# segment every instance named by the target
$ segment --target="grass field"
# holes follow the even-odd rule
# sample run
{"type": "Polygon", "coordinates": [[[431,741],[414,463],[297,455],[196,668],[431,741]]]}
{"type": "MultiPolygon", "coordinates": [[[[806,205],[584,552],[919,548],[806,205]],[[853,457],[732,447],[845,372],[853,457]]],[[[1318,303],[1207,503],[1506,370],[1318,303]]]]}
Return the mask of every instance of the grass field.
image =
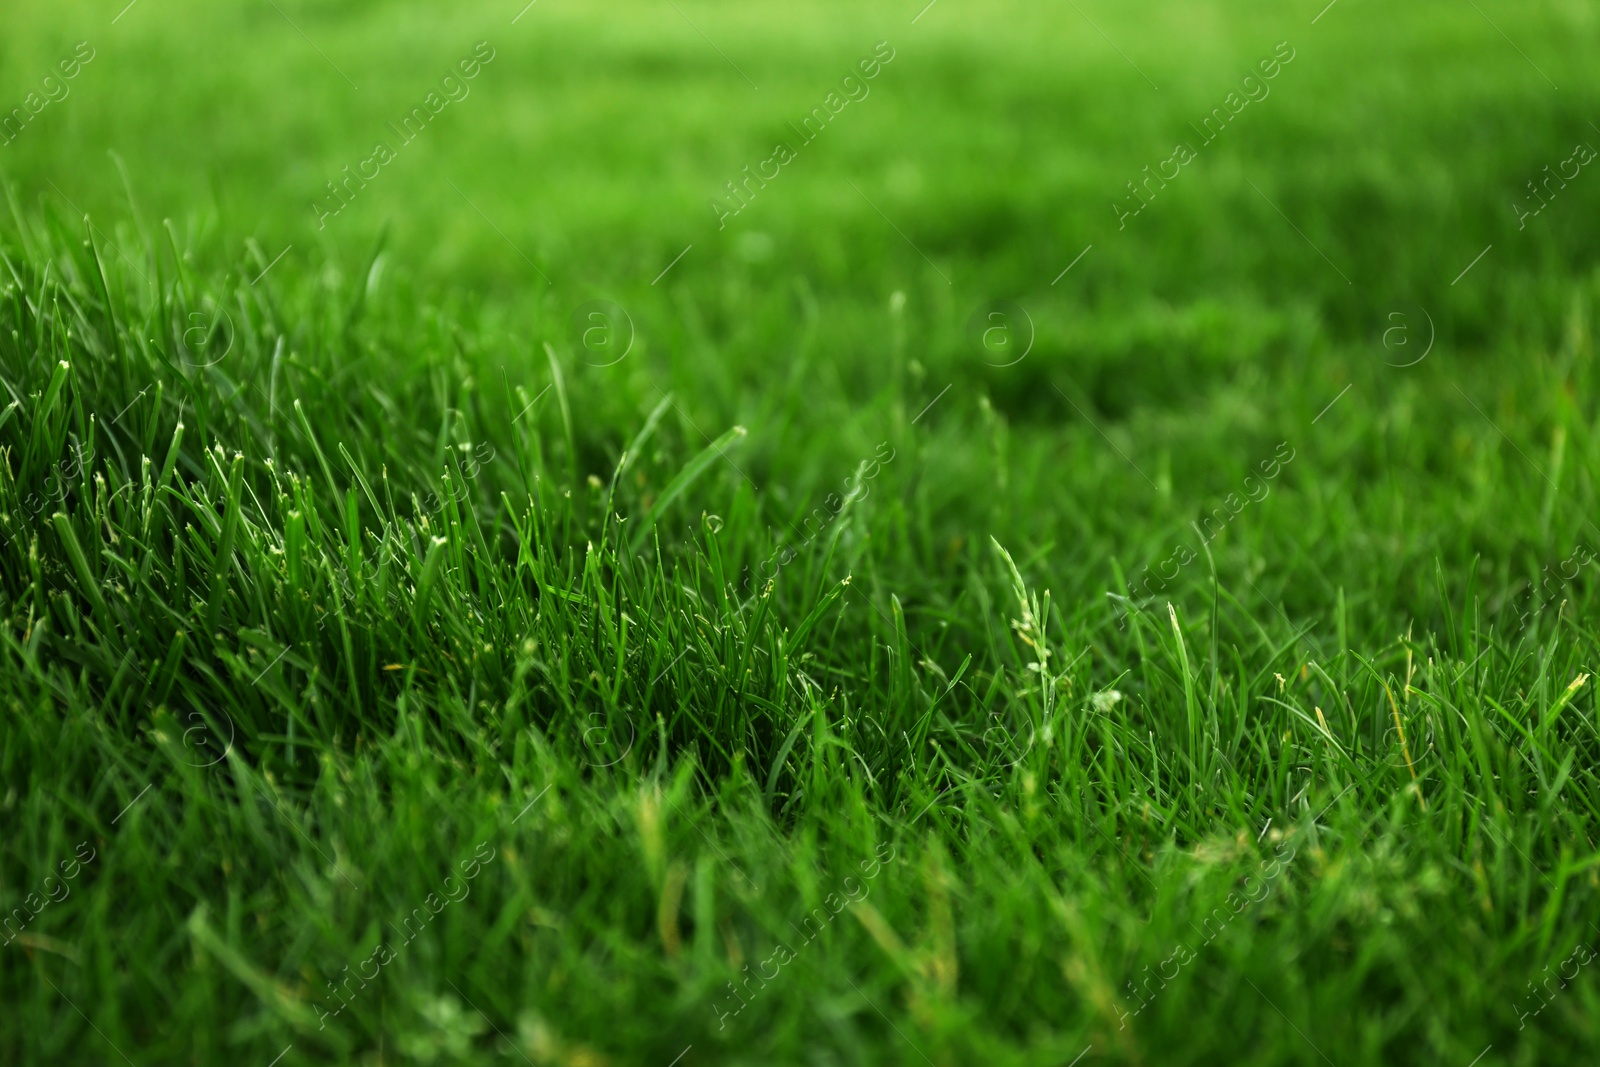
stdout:
{"type": "Polygon", "coordinates": [[[1596,374],[1600,7],[1500,0],[973,3],[490,2],[13,1],[0,21],[0,826],[0,1063],[529,1064],[1526,1065],[1595,1063],[1600,1043],[1600,756],[1596,374]]]}

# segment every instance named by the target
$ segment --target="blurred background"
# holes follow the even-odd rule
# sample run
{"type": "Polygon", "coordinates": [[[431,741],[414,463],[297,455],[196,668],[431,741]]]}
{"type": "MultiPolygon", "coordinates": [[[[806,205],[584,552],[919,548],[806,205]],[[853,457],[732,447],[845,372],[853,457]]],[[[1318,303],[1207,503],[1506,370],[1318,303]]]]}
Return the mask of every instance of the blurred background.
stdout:
{"type": "MultiPolygon", "coordinates": [[[[975,523],[1049,545],[1064,522],[1100,552],[1159,560],[1171,550],[1164,533],[1133,549],[1118,539],[1129,515],[1155,516],[1178,532],[1347,385],[1382,409],[1377,425],[1319,425],[1331,474],[1368,482],[1392,458],[1442,474],[1432,486],[1480,540],[1428,539],[1397,520],[1398,497],[1372,503],[1363,524],[1419,538],[1418,558],[1506,554],[1481,487],[1501,442],[1481,413],[1518,438],[1517,412],[1562,405],[1577,386],[1565,370],[1586,354],[1599,178],[1577,161],[1579,144],[1597,145],[1596,5],[1489,0],[1069,3],[974,2],[752,5],[706,0],[431,4],[301,0],[251,2],[11,0],[0,40],[0,102],[21,108],[82,41],[94,57],[0,149],[0,167],[15,208],[76,222],[86,212],[109,241],[157,236],[249,280],[290,263],[336,286],[392,287],[414,302],[454,301],[519,341],[509,366],[542,365],[539,343],[578,353],[593,300],[621,310],[629,361],[572,360],[572,375],[633,413],[597,420],[595,456],[615,455],[663,387],[676,389],[703,428],[749,425],[747,478],[797,508],[951,384],[942,418],[964,423],[937,453],[951,538],[975,523]],[[371,158],[379,141],[395,152],[334,216],[327,186],[371,158]],[[768,164],[781,141],[795,153],[730,216],[727,184],[768,164]],[[442,81],[475,53],[492,56],[452,101],[442,81]],[[409,143],[394,128],[432,93],[438,111],[409,143]],[[845,99],[843,79],[887,53],[861,99],[845,99]],[[838,111],[808,144],[797,128],[833,94],[838,111]],[[975,502],[961,485],[1007,483],[1031,488],[975,502]],[[1465,403],[1450,383],[1470,373],[1494,382],[1465,403]],[[1093,515],[1076,514],[1067,496],[1097,493],[1093,515]]],[[[1319,568],[1359,575],[1360,561],[1328,559],[1319,568]]],[[[1546,448],[1552,427],[1538,420],[1525,431],[1546,448]]]]}
{"type": "Polygon", "coordinates": [[[95,51],[62,100],[51,103],[0,154],[18,197],[113,220],[131,218],[129,193],[148,222],[163,217],[313,258],[320,247],[365,251],[383,229],[410,266],[509,291],[552,283],[558,292],[645,286],[688,243],[696,246],[675,273],[771,286],[799,274],[830,296],[858,278],[886,276],[958,304],[971,296],[1037,297],[1039,318],[1056,330],[1107,302],[1306,304],[1346,328],[1396,296],[1437,296],[1484,245],[1495,241],[1498,286],[1456,288],[1452,327],[1475,335],[1531,274],[1574,266],[1600,183],[1572,182],[1561,219],[1520,230],[1513,204],[1595,130],[1593,49],[1600,11],[1593,4],[1428,0],[1397,7],[1368,0],[1321,3],[1027,3],[985,2],[753,5],[692,0],[439,4],[288,0],[219,5],[180,0],[97,3],[13,0],[0,44],[0,107],[17,107],[81,40],[95,51]],[[791,131],[882,40],[895,57],[751,206],[719,232],[708,202],[791,131]],[[353,167],[481,41],[495,57],[324,231],[309,206],[346,165],[353,167]],[[1111,203],[1180,141],[1194,142],[1200,157],[1122,232],[1111,203]],[[1283,41],[1294,57],[1212,144],[1202,145],[1195,128],[1283,41]],[[1049,283],[1091,241],[1097,247],[1068,284],[1049,283]],[[126,162],[126,186],[107,150],[126,162]]]}

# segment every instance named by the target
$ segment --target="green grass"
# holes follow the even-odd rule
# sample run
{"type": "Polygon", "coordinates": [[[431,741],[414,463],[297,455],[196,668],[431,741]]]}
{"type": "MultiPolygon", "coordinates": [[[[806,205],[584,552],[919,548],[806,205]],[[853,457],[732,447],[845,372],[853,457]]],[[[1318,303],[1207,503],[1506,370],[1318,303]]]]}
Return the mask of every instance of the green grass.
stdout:
{"type": "Polygon", "coordinates": [[[20,104],[82,39],[95,56],[0,152],[0,747],[0,1061],[26,1063],[1041,1064],[1591,1063],[1600,1044],[1600,807],[1596,621],[1600,443],[1595,419],[1598,176],[1586,165],[1521,229],[1512,203],[1599,131],[1596,12],[1580,4],[1067,4],[643,4],[472,4],[446,13],[411,3],[24,4],[5,16],[0,109],[20,104]],[[484,39],[494,60],[323,229],[308,205],[484,39]],[[1285,40],[1295,58],[1123,228],[1111,204],[1285,40]],[[810,145],[788,131],[884,40],[895,55],[810,145]],[[708,202],[780,140],[797,155],[722,229],[708,202]]]}

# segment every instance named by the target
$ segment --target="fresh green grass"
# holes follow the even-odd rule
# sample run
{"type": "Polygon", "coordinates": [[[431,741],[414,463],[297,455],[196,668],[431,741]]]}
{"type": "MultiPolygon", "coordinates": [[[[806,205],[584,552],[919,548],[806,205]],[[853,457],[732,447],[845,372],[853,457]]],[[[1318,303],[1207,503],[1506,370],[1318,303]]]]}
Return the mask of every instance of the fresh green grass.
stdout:
{"type": "Polygon", "coordinates": [[[1060,1064],[1588,1064],[1600,1048],[1600,715],[1595,698],[1600,487],[1595,358],[1597,175],[1586,165],[1521,229],[1511,205],[1582,141],[1600,147],[1597,12],[1584,4],[1067,4],[647,4],[430,7],[411,3],[26,3],[6,12],[0,107],[19,105],[82,39],[95,56],[0,152],[10,210],[0,229],[0,949],[0,1061],[21,1063],[1060,1064]],[[308,203],[484,39],[495,58],[321,230],[308,203]],[[723,228],[708,205],[884,41],[894,59],[723,228]],[[1188,131],[1285,40],[1295,55],[1210,145],[1188,131]],[[1188,139],[1197,156],[1121,230],[1111,202],[1188,139]]]}

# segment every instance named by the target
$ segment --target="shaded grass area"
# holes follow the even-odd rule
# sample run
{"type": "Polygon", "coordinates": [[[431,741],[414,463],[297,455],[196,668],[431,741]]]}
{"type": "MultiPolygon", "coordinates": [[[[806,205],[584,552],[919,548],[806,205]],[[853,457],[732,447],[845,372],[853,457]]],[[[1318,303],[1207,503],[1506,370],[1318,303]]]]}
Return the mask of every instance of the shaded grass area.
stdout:
{"type": "MultiPolygon", "coordinates": [[[[385,115],[372,74],[387,70],[396,110],[420,91],[408,59],[441,25],[405,6],[292,11],[333,53],[404,13],[389,59],[349,65],[363,102],[320,112],[281,102],[263,147],[316,143],[277,171],[217,137],[211,162],[230,192],[207,199],[197,172],[156,162],[171,143],[122,144],[132,179],[89,159],[160,105],[202,118],[219,72],[273,89],[292,62],[336,82],[314,53],[228,67],[241,18],[260,36],[278,15],[209,13],[227,43],[166,90],[127,88],[60,104],[74,139],[17,138],[0,292],[0,756],[4,766],[0,1047],[17,1062],[221,1062],[847,1063],[1582,1062],[1596,1047],[1597,712],[1594,700],[1594,258],[1580,221],[1600,194],[1578,179],[1525,231],[1503,200],[1582,133],[1584,10],[1495,15],[1564,86],[1556,96],[1475,12],[1424,4],[1383,34],[1348,27],[1374,8],[1341,3],[1258,103],[1123,232],[1101,205],[1282,37],[1270,17],[1232,5],[1193,10],[1152,38],[1122,12],[1089,13],[1132,52],[1126,61],[1069,9],[1019,22],[1009,7],[946,17],[942,2],[840,124],[722,233],[702,201],[770,142],[778,118],[676,14],[603,24],[563,10],[494,60],[454,120],[314,239],[297,190],[385,115]],[[971,316],[1001,298],[1028,311],[1028,356],[971,343],[971,316]],[[588,346],[573,308],[606,293],[626,308],[626,358],[588,346]],[[574,103],[530,118],[514,78],[574,103]],[[93,224],[46,192],[72,174],[93,224]],[[700,214],[708,239],[656,285],[700,214]],[[493,164],[459,165],[446,149],[490,145],[493,164]],[[233,202],[264,220],[247,252],[233,202]],[[1427,80],[1383,73],[1399,60],[1432,64],[1427,80]]],[[[876,40],[876,10],[828,21],[705,8],[761,84],[802,111],[876,40]]],[[[180,42],[149,28],[85,68],[84,80],[180,42]]]]}

